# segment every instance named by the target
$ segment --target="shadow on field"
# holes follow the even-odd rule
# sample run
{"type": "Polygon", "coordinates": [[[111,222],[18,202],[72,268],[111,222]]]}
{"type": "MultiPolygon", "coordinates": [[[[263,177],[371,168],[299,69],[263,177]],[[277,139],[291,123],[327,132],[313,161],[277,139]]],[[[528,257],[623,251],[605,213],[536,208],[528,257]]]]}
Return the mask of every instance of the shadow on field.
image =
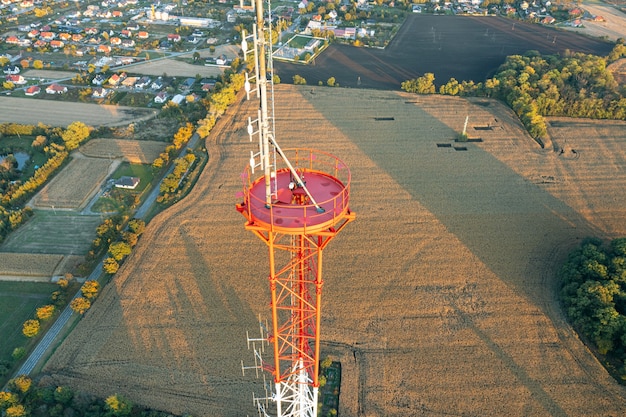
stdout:
{"type": "Polygon", "coordinates": [[[545,303],[553,301],[553,276],[544,277],[543,265],[561,256],[558,252],[591,235],[601,237],[602,233],[569,206],[538,186],[521,177],[498,159],[472,142],[463,143],[464,152],[455,150],[460,144],[443,148],[437,144],[452,142],[457,133],[446,124],[404,97],[388,98],[384,108],[374,109],[359,98],[359,91],[351,90],[343,93],[354,95],[350,112],[337,112],[332,103],[337,89],[316,89],[314,94],[302,90],[303,98],[344,134],[418,202],[425,207],[476,256],[505,283],[527,297],[531,303],[543,308],[545,303]]]}
{"type": "MultiPolygon", "coordinates": [[[[424,207],[489,270],[514,293],[542,312],[555,323],[556,333],[564,332],[554,293],[556,285],[555,266],[570,249],[584,238],[592,235],[602,237],[602,233],[571,207],[521,176],[476,143],[464,143],[465,152],[454,150],[456,132],[440,118],[420,107],[419,100],[407,102],[405,94],[381,93],[374,99],[381,105],[377,109],[359,98],[359,90],[345,90],[341,93],[352,96],[350,111],[340,111],[334,103],[338,89],[318,88],[312,93],[307,89],[301,89],[302,98],[343,134],[417,202],[424,207]],[[437,147],[441,143],[453,143],[452,147],[437,147]]],[[[441,303],[452,309],[451,314],[480,341],[514,378],[550,416],[568,416],[567,403],[552,392],[549,384],[535,373],[508,343],[516,339],[505,340],[493,326],[499,313],[507,304],[497,305],[498,301],[510,302],[506,295],[482,294],[485,298],[497,302],[484,310],[493,313],[490,324],[478,314],[483,308],[473,306],[465,311],[444,294],[464,280],[456,274],[469,273],[484,289],[493,290],[488,277],[483,281],[471,271],[451,265],[438,277],[403,275],[394,271],[369,271],[374,276],[383,276],[380,281],[406,284],[403,294],[394,293],[391,285],[384,295],[396,294],[395,302],[411,305],[408,299],[421,295],[433,299],[442,296],[441,303]],[[409,285],[414,282],[432,282],[436,292],[426,293],[425,288],[411,292],[409,285]],[[452,288],[445,290],[444,282],[450,282],[452,288]]],[[[362,223],[377,216],[376,210],[385,211],[395,196],[388,193],[373,212],[365,213],[359,206],[359,187],[353,183],[351,199],[353,208],[362,223]]],[[[360,239],[382,238],[382,234],[407,238],[406,231],[389,229],[383,232],[361,225],[368,234],[360,239]]],[[[398,216],[408,216],[400,224],[406,227],[413,225],[419,229],[422,219],[409,218],[413,212],[408,207],[406,212],[399,211],[398,216]]],[[[414,311],[387,316],[389,320],[401,321],[412,314],[424,314],[418,307],[414,311]]],[[[408,261],[420,259],[419,248],[424,242],[416,241],[406,245],[415,247],[416,254],[405,254],[408,261]]],[[[381,264],[394,253],[391,247],[378,254],[381,264]]],[[[466,289],[471,302],[480,301],[481,293],[466,289]]],[[[542,319],[520,316],[520,321],[529,320],[536,326],[542,319]]],[[[452,238],[449,245],[442,241],[441,248],[459,248],[452,238]]],[[[388,297],[375,305],[386,309],[388,297]]],[[[359,394],[359,405],[365,404],[366,394],[359,394]]],[[[358,181],[377,182],[373,175],[358,181]]],[[[416,267],[413,272],[433,269],[416,267]]],[[[530,152],[527,146],[513,147],[530,152]]],[[[451,253],[449,258],[454,259],[459,254],[451,253]]],[[[417,328],[416,341],[421,331],[417,328]]],[[[521,137],[514,140],[532,140],[521,137]]],[[[370,326],[368,332],[377,332],[370,326]]]]}

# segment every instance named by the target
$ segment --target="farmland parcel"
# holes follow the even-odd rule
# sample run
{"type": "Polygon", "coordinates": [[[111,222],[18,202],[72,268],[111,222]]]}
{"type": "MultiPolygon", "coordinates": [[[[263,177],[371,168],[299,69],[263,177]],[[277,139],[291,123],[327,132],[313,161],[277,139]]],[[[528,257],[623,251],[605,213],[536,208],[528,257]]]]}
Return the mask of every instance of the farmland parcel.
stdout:
{"type": "MultiPolygon", "coordinates": [[[[587,236],[613,237],[626,234],[626,196],[620,192],[626,185],[626,124],[578,121],[575,131],[555,119],[549,128],[555,143],[564,146],[564,154],[542,150],[525,132],[510,111],[495,101],[409,95],[404,93],[329,89],[278,85],[276,94],[277,136],[283,148],[313,146],[341,157],[353,171],[352,207],[359,217],[326,252],[323,325],[323,351],[342,361],[341,415],[404,416],[408,413],[490,415],[621,415],[626,408],[626,390],[612,379],[564,322],[554,295],[556,270],[569,250],[587,236]],[[467,115],[471,115],[468,132],[475,141],[459,146],[453,141],[467,115]]],[[[241,377],[240,360],[251,357],[245,348],[245,331],[257,329],[256,314],[268,314],[266,250],[246,231],[234,205],[250,147],[242,114],[253,114],[256,102],[231,107],[206,143],[212,158],[191,195],[152,221],[135,251],[80,324],[54,355],[44,370],[58,382],[107,396],[123,387],[132,401],[177,413],[190,412],[199,416],[233,416],[254,413],[250,393],[255,389],[252,377],[241,377]]]]}

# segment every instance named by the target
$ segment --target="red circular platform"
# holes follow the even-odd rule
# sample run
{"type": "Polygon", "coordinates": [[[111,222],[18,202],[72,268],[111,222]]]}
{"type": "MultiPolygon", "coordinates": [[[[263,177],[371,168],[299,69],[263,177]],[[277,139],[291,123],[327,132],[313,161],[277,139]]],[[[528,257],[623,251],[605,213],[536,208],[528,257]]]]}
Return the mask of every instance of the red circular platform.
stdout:
{"type": "Polygon", "coordinates": [[[313,233],[328,229],[345,218],[349,212],[349,198],[350,172],[342,162],[334,156],[323,152],[305,149],[284,150],[286,156],[305,184],[307,190],[317,205],[315,205],[303,188],[296,186],[290,170],[286,167],[278,168],[275,176],[271,178],[272,202],[269,207],[266,203],[266,195],[265,176],[252,179],[250,166],[243,174],[244,184],[244,202],[241,210],[251,223],[264,229],[292,234],[313,233]]]}

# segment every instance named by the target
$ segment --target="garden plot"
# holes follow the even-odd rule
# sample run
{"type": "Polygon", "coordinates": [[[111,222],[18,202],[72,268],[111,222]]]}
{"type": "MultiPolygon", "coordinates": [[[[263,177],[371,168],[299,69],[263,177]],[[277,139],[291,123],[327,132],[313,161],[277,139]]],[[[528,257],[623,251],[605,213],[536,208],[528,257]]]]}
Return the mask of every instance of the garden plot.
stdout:
{"type": "MultiPolygon", "coordinates": [[[[87,253],[93,240],[96,236],[96,228],[102,221],[102,217],[95,215],[82,215],[70,210],[49,210],[35,210],[35,215],[10,235],[0,248],[1,252],[9,252],[13,253],[5,256],[20,256],[24,253],[43,254],[57,254],[66,255],[59,266],[57,273],[72,271],[73,267],[79,262],[84,261],[84,257],[87,253]]],[[[28,275],[29,265],[23,264],[24,275],[28,275]]]]}
{"type": "Polygon", "coordinates": [[[81,158],[79,157],[74,159],[56,176],[33,198],[32,203],[35,207],[42,208],[67,209],[77,210],[84,205],[110,173],[113,164],[111,160],[98,158],[81,158]]]}
{"type": "Polygon", "coordinates": [[[123,158],[125,161],[136,164],[150,164],[164,151],[167,144],[163,142],[153,141],[140,141],[105,138],[100,138],[91,140],[84,145],[80,147],[80,152],[87,157],[96,158],[123,158]]]}
{"type": "Polygon", "coordinates": [[[59,264],[63,259],[63,255],[53,254],[8,253],[0,252],[0,276],[9,277],[45,277],[50,278],[59,264]]]}

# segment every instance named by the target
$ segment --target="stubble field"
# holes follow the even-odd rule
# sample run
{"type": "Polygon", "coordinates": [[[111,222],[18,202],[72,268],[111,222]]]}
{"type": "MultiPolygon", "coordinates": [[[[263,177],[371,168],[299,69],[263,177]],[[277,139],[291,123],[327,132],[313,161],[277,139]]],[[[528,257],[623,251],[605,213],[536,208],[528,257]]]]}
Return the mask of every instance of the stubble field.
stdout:
{"type": "MultiPolygon", "coordinates": [[[[550,134],[559,152],[542,150],[525,132],[510,111],[494,100],[410,95],[396,92],[302,87],[278,85],[276,103],[277,139],[282,147],[313,147],[335,154],[347,163],[353,172],[352,207],[358,216],[325,251],[322,336],[323,353],[343,362],[340,412],[342,416],[472,415],[621,416],[626,409],[626,390],[611,378],[565,322],[556,302],[556,272],[565,255],[586,236],[612,237],[626,235],[626,170],[626,124],[600,122],[551,120],[550,134]],[[460,146],[452,141],[469,114],[468,132],[475,141],[460,146]]],[[[262,394],[262,385],[240,371],[240,361],[253,361],[245,345],[245,332],[257,330],[256,315],[269,316],[267,248],[243,227],[244,219],[235,210],[241,175],[250,151],[243,114],[255,114],[255,101],[232,106],[207,140],[210,161],[191,195],[153,220],[133,254],[73,332],[57,350],[43,371],[55,381],[105,396],[122,392],[132,401],[177,413],[190,412],[197,416],[253,416],[252,391],[262,394]]]]}
{"type": "Polygon", "coordinates": [[[152,118],[156,115],[156,110],[148,109],[110,105],[102,105],[87,103],[55,101],[1,96],[0,101],[0,123],[11,123],[32,124],[35,120],[46,125],[66,127],[77,120],[91,126],[119,126],[152,118]]]}
{"type": "Polygon", "coordinates": [[[164,151],[167,143],[159,141],[141,141],[106,138],[98,138],[89,141],[80,147],[80,153],[91,158],[121,158],[125,161],[135,164],[150,164],[164,151]]]}
{"type": "Polygon", "coordinates": [[[113,161],[108,159],[83,157],[80,153],[76,152],[71,162],[56,176],[45,186],[41,189],[31,201],[32,206],[40,208],[78,209],[85,205],[88,199],[93,196],[102,183],[111,172],[113,161]]]}

